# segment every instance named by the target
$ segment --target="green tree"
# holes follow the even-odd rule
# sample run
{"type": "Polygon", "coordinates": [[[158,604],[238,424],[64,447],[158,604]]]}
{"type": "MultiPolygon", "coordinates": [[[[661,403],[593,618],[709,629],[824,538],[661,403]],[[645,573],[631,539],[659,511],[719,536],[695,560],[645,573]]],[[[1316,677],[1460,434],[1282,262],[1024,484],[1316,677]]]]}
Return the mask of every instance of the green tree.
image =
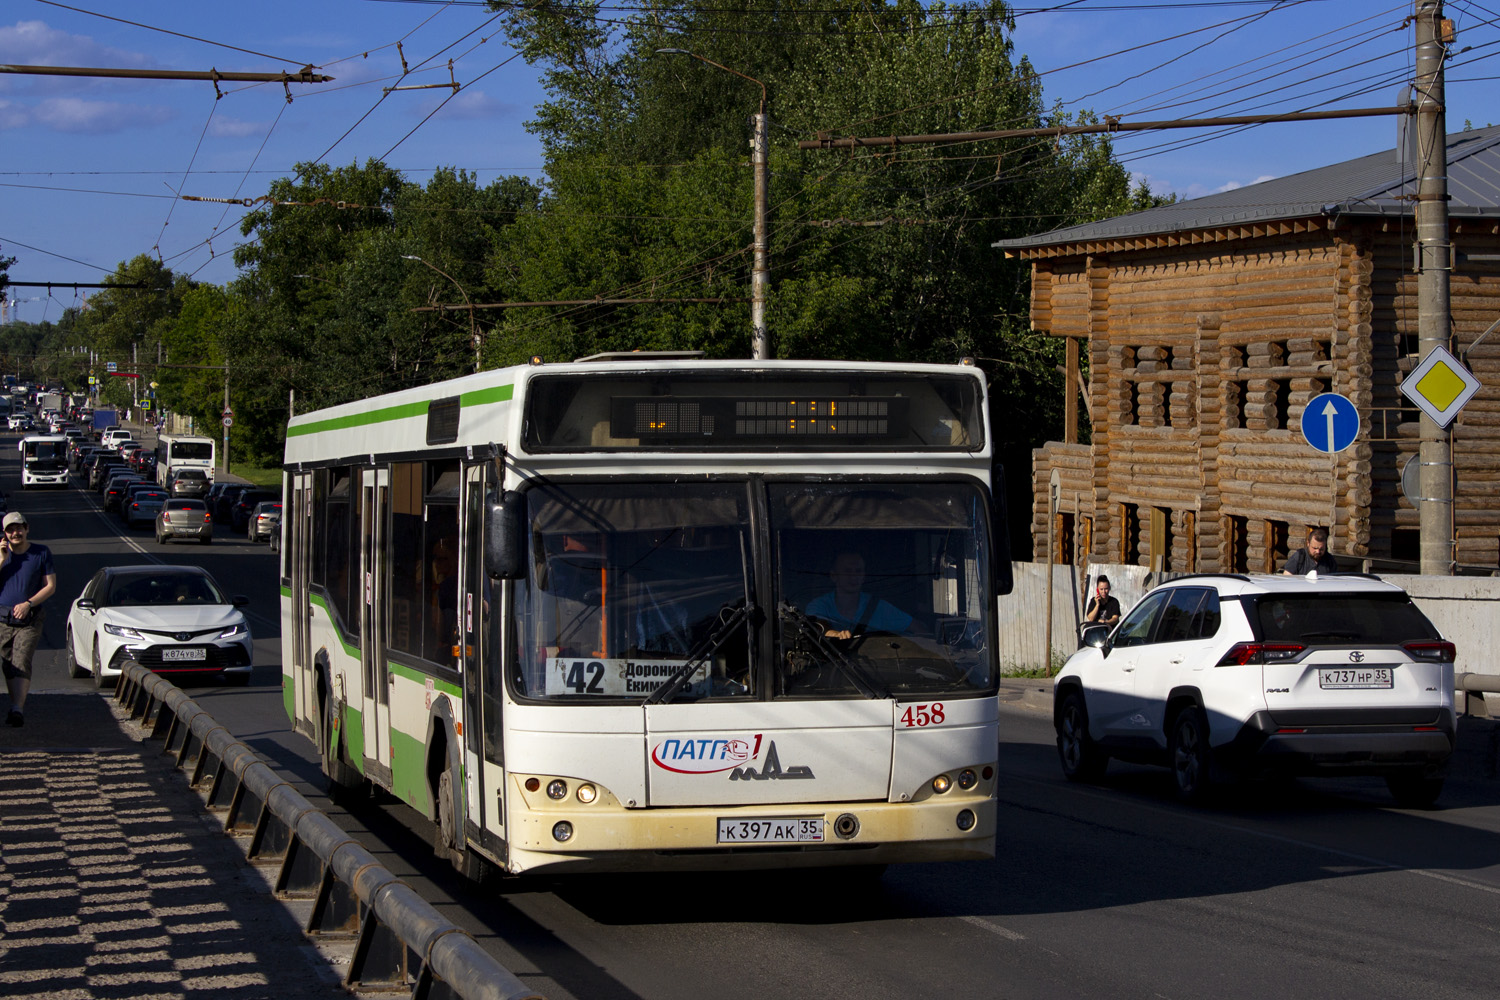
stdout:
{"type": "MultiPolygon", "coordinates": [[[[508,299],[745,297],[749,285],[752,178],[746,161],[747,117],[761,101],[759,86],[690,57],[658,52],[682,48],[767,85],[772,119],[772,291],[768,321],[776,356],[942,361],[975,356],[989,373],[1008,446],[1020,457],[1061,422],[1060,346],[1029,332],[1028,271],[991,248],[996,240],[1126,212],[1149,192],[1133,191],[1107,140],[1087,137],[833,152],[798,151],[794,140],[823,135],[943,133],[1062,124],[1070,119],[1048,111],[1031,65],[1013,52],[1011,10],[998,0],[957,4],[834,0],[811,7],[788,0],[733,0],[710,7],[648,0],[632,18],[604,20],[596,3],[501,5],[512,41],[543,70],[549,96],[528,126],[540,135],[548,154],[545,210],[502,232],[490,278],[508,299]]],[[[748,354],[748,306],[738,302],[719,306],[659,305],[518,312],[503,319],[504,360],[633,348],[699,348],[716,357],[748,354]]]]}
{"type": "Polygon", "coordinates": [[[274,181],[269,192],[277,204],[246,216],[242,232],[256,239],[236,252],[244,273],[230,288],[221,320],[235,410],[238,447],[255,461],[277,460],[292,400],[300,411],[456,376],[472,370],[475,358],[467,310],[415,311],[418,307],[488,299],[484,268],[498,230],[535,206],[537,190],[522,178],[505,178],[481,189],[469,172],[439,168],[425,186],[412,183],[381,162],[343,167],[299,164],[295,177],[274,181]]]}
{"type": "Polygon", "coordinates": [[[17,258],[13,257],[7,257],[0,253],[0,295],[9,286],[10,282],[8,275],[9,266],[17,262],[17,258]]]}

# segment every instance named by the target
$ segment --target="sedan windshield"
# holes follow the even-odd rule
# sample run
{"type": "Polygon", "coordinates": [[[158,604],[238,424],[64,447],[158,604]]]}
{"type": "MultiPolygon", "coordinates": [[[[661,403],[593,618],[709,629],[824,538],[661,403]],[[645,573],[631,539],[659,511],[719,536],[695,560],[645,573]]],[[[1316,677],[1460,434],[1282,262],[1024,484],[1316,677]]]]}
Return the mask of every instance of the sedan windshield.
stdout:
{"type": "Polygon", "coordinates": [[[228,603],[210,578],[201,575],[164,572],[159,574],[121,577],[112,580],[104,602],[107,606],[216,605],[228,603]]]}

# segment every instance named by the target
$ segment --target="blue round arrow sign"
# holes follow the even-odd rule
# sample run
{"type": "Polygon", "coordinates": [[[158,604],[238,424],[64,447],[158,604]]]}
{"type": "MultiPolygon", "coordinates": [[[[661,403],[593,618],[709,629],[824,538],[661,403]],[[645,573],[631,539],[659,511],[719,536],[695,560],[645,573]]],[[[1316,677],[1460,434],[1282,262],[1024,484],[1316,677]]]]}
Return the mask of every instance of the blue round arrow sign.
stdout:
{"type": "Polygon", "coordinates": [[[1339,453],[1355,442],[1360,430],[1360,418],[1353,404],[1348,398],[1336,393],[1323,393],[1310,400],[1303,412],[1301,424],[1303,438],[1316,450],[1326,453],[1339,453]]]}

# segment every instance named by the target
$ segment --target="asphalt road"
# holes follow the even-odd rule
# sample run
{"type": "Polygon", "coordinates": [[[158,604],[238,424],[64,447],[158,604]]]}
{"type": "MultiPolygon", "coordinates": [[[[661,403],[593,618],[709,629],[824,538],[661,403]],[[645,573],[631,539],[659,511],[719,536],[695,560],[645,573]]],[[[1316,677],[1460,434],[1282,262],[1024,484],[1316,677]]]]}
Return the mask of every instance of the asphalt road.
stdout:
{"type": "MultiPolygon", "coordinates": [[[[1493,996],[1500,970],[1500,783],[1495,766],[1500,733],[1488,720],[1464,720],[1461,750],[1439,810],[1397,810],[1379,779],[1248,784],[1229,788],[1210,808],[1176,804],[1165,771],[1114,764],[1101,786],[1070,786],[1058,772],[1049,718],[1036,710],[1002,705],[1000,854],[993,862],[895,867],[873,884],[815,875],[625,876],[511,883],[487,895],[472,891],[430,853],[431,824],[386,798],[344,809],[328,804],[310,741],[291,735],[280,702],[275,556],[222,530],[213,546],[158,547],[147,532],[126,533],[83,492],[19,493],[12,448],[0,462],[0,480],[58,558],[61,598],[71,602],[92,572],[104,564],[155,559],[208,566],[228,591],[250,597],[258,667],[248,688],[196,687],[188,693],[240,738],[252,745],[451,919],[472,932],[504,965],[550,997],[589,1000],[803,997],[867,1000],[878,997],[1250,997],[1493,996]]],[[[68,679],[61,655],[64,600],[47,619],[37,690],[89,685],[68,679]]]]}

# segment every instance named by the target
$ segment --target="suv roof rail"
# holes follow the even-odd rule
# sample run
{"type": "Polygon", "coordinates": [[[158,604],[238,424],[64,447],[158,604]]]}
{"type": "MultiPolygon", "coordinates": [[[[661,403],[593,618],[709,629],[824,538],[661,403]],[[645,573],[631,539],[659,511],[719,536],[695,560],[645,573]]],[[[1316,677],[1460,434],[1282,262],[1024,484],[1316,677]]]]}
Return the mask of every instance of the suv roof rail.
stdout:
{"type": "Polygon", "coordinates": [[[1198,573],[1188,573],[1161,580],[1161,584],[1174,583],[1190,579],[1212,578],[1217,579],[1232,579],[1244,582],[1252,582],[1249,576],[1240,573],[1222,572],[1202,572],[1198,573]]]}

